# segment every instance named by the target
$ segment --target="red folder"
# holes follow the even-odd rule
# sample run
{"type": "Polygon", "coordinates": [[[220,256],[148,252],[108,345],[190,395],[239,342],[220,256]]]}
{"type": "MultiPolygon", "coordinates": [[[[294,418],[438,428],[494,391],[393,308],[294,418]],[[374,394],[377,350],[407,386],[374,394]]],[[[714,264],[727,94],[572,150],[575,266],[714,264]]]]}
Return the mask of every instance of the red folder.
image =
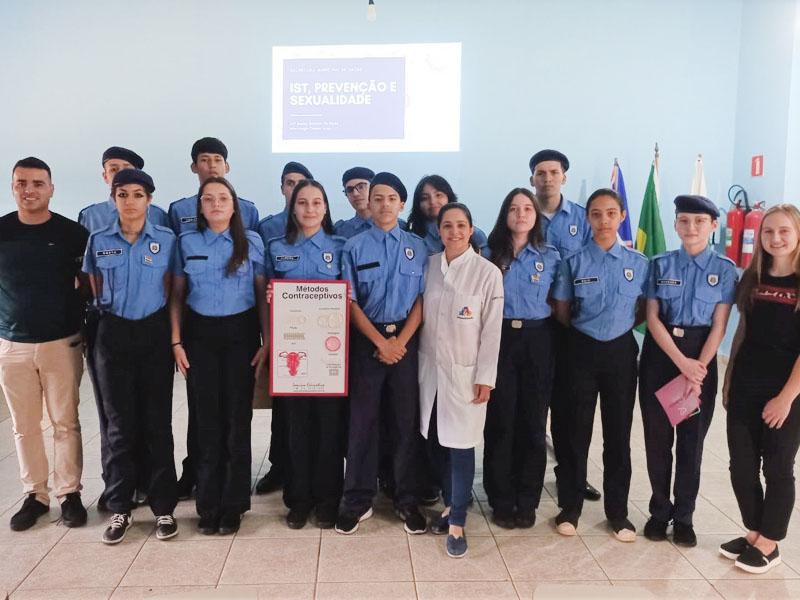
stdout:
{"type": "Polygon", "coordinates": [[[700,398],[692,389],[687,379],[681,374],[662,387],[656,392],[656,396],[666,413],[669,420],[673,427],[700,412],[700,398]]]}

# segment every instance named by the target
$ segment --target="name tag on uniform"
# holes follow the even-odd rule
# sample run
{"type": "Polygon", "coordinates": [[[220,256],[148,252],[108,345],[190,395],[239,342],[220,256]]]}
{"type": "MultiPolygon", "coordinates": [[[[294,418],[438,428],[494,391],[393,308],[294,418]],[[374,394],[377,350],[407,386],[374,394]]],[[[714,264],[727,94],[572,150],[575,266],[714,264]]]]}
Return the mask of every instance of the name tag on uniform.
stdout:
{"type": "Polygon", "coordinates": [[[664,278],[662,279],[657,279],[657,286],[682,286],[682,280],[674,279],[664,278]]]}
{"type": "Polygon", "coordinates": [[[181,217],[180,219],[180,223],[184,224],[197,222],[197,216],[191,216],[189,217],[181,217]]]}
{"type": "Polygon", "coordinates": [[[599,277],[595,276],[593,277],[574,278],[573,285],[582,285],[599,282],[599,277]]]}
{"type": "Polygon", "coordinates": [[[281,256],[276,256],[276,260],[280,262],[295,262],[299,261],[300,256],[298,255],[279,255],[281,256]]]}
{"type": "Polygon", "coordinates": [[[98,250],[94,253],[96,257],[112,256],[122,255],[124,251],[120,248],[116,249],[98,250]]]}
{"type": "Polygon", "coordinates": [[[373,262],[371,263],[367,263],[355,266],[357,271],[361,271],[379,267],[381,263],[377,262],[373,262]]]}

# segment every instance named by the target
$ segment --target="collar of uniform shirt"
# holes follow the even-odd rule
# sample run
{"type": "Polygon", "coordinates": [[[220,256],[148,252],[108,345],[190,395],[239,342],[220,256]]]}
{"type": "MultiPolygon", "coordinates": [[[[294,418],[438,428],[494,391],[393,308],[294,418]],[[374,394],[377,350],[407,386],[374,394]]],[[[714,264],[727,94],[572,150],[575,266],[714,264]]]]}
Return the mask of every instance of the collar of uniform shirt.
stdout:
{"type": "Polygon", "coordinates": [[[595,259],[601,260],[605,255],[609,255],[615,258],[620,258],[622,254],[622,247],[617,239],[608,251],[603,250],[592,238],[588,245],[589,251],[595,259]]]}
{"type": "MultiPolygon", "coordinates": [[[[152,225],[149,220],[145,219],[144,226],[142,230],[142,237],[146,236],[150,237],[154,237],[154,230],[152,225]]],[[[117,234],[125,240],[124,236],[122,233],[119,219],[114,219],[111,228],[111,232],[117,234]]]]}
{"type": "Polygon", "coordinates": [[[570,214],[572,210],[572,202],[567,199],[562,195],[560,202],[557,212],[564,212],[570,214]]]}
{"type": "Polygon", "coordinates": [[[206,227],[202,233],[204,240],[207,244],[209,244],[216,240],[219,236],[227,240],[232,242],[232,239],[229,228],[220,233],[216,233],[210,228],[206,227]]]}
{"type": "Polygon", "coordinates": [[[308,238],[301,238],[298,243],[303,243],[307,241],[314,244],[317,248],[321,248],[323,245],[323,241],[325,237],[325,232],[321,227],[315,234],[308,238]]]}
{"type": "Polygon", "coordinates": [[[444,275],[451,269],[456,269],[470,260],[476,254],[473,248],[470,245],[465,252],[448,263],[444,252],[442,252],[441,259],[441,271],[444,275]]]}
{"type": "Polygon", "coordinates": [[[399,241],[401,237],[401,231],[398,224],[392,229],[387,232],[382,229],[373,222],[370,222],[371,226],[370,233],[376,241],[380,241],[384,240],[386,236],[390,235],[399,241]]]}
{"type": "Polygon", "coordinates": [[[693,260],[701,269],[705,269],[708,265],[712,257],[712,250],[709,244],[701,253],[693,257],[688,254],[682,244],[678,254],[681,268],[693,260]]]}

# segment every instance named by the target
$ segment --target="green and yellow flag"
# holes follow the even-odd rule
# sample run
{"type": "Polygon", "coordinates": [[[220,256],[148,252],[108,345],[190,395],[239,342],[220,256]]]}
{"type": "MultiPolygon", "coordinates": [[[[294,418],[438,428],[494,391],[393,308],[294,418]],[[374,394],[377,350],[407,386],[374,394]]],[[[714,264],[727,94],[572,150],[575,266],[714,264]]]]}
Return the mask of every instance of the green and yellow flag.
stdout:
{"type": "Polygon", "coordinates": [[[666,247],[658,200],[656,164],[654,160],[651,168],[642,205],[636,238],[636,249],[650,257],[665,252],[666,247]]]}

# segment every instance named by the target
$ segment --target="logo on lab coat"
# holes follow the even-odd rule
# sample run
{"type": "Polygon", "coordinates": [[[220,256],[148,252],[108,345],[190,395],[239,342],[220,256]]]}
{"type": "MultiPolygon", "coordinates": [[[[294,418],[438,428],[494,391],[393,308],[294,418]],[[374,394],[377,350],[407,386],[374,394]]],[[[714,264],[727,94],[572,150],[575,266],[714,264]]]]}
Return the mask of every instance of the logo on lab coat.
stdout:
{"type": "Polygon", "coordinates": [[[411,260],[414,258],[414,252],[413,248],[409,247],[405,247],[405,254],[408,259],[411,260]]]}
{"type": "Polygon", "coordinates": [[[578,227],[576,224],[572,224],[571,226],[570,224],[569,231],[570,235],[574,236],[576,235],[578,231],[578,227]]]}
{"type": "Polygon", "coordinates": [[[713,287],[717,285],[719,282],[719,275],[717,274],[709,274],[707,277],[707,281],[709,285],[713,287]]]}
{"type": "Polygon", "coordinates": [[[155,254],[159,253],[160,249],[160,243],[158,242],[152,241],[154,242],[150,242],[149,247],[150,251],[154,254],[155,254]]]}
{"type": "Polygon", "coordinates": [[[461,310],[457,313],[457,317],[460,319],[473,319],[473,314],[471,310],[468,306],[465,306],[461,308],[461,310]]]}
{"type": "Polygon", "coordinates": [[[625,268],[623,272],[624,276],[627,281],[632,281],[634,277],[634,270],[631,268],[625,268]]]}

